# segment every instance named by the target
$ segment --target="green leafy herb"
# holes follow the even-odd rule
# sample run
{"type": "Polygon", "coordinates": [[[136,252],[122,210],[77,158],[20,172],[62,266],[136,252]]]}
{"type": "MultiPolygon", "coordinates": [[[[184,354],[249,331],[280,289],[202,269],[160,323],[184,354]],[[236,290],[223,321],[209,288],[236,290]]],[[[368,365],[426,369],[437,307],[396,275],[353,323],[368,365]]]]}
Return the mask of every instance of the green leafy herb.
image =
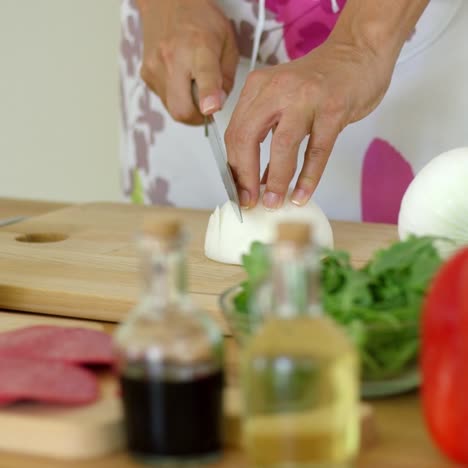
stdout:
{"type": "MultiPolygon", "coordinates": [[[[429,282],[441,264],[441,259],[434,245],[434,237],[412,237],[404,241],[396,242],[389,247],[376,252],[373,257],[363,268],[357,269],[351,265],[349,254],[343,251],[327,250],[321,262],[321,299],[324,311],[344,327],[357,346],[361,354],[363,378],[367,380],[388,378],[397,375],[416,362],[419,348],[419,317],[421,307],[429,282]]],[[[243,257],[243,264],[248,276],[235,300],[236,314],[249,315],[249,304],[258,284],[268,276],[270,269],[268,247],[259,243],[254,243],[249,254],[243,257]]]]}
{"type": "Polygon", "coordinates": [[[138,169],[135,168],[133,174],[133,190],[131,194],[131,201],[135,204],[144,204],[145,200],[144,199],[144,191],[143,186],[140,175],[139,174],[138,169]]]}
{"type": "Polygon", "coordinates": [[[268,247],[260,242],[254,242],[251,246],[250,253],[243,256],[243,266],[247,274],[247,280],[241,284],[242,290],[234,299],[236,310],[241,313],[248,314],[250,298],[255,291],[258,284],[267,276],[270,269],[270,259],[268,253],[268,247]]]}

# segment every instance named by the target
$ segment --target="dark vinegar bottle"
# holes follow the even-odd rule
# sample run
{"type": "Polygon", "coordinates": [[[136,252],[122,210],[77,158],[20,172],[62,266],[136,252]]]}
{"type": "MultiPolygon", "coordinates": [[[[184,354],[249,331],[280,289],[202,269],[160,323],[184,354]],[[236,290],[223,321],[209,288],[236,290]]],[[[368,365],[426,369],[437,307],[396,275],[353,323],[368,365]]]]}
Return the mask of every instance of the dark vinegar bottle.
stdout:
{"type": "Polygon", "coordinates": [[[146,223],[140,238],[145,286],[141,300],[125,322],[120,325],[115,335],[118,369],[121,385],[128,449],[134,455],[144,460],[178,466],[185,463],[199,464],[217,457],[221,453],[222,433],[223,385],[224,381],[222,333],[209,316],[193,307],[186,292],[185,237],[178,221],[157,218],[146,223]]]}

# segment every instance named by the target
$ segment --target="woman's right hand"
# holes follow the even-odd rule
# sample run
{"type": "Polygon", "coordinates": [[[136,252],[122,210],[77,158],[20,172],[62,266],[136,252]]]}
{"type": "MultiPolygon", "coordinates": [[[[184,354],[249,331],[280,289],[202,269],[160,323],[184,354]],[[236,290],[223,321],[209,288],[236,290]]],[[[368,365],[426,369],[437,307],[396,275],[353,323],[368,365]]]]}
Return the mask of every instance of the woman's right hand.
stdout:
{"type": "Polygon", "coordinates": [[[230,23],[213,0],[137,0],[143,24],[143,57],[141,76],[150,89],[158,95],[173,118],[177,121],[189,124],[199,124],[203,122],[203,117],[194,104],[191,91],[192,78],[197,83],[199,95],[199,107],[205,116],[220,110],[227,95],[232,89],[239,56],[234,34],[230,23]]]}

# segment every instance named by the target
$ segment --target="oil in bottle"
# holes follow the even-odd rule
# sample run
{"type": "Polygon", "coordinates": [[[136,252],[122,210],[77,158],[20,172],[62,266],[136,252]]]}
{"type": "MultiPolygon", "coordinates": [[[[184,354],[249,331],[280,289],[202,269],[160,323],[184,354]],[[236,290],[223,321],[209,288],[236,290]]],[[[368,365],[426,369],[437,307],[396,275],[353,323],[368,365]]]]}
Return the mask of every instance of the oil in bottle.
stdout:
{"type": "Polygon", "coordinates": [[[359,422],[358,411],[359,369],[357,353],[343,330],[333,321],[322,314],[319,299],[319,268],[317,252],[311,242],[310,227],[304,224],[285,224],[279,226],[278,239],[272,250],[272,278],[261,287],[269,289],[270,294],[258,293],[259,298],[271,297],[267,304],[261,304],[264,321],[247,345],[243,354],[244,444],[252,466],[270,468],[346,468],[351,466],[359,445],[359,422]]]}

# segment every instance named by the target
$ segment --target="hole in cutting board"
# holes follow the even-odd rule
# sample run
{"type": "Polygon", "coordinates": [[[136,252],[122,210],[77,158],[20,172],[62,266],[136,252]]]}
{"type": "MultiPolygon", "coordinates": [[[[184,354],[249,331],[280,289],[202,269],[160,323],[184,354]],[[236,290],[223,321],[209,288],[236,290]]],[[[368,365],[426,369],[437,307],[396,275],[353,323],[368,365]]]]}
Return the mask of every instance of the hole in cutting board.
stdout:
{"type": "Polygon", "coordinates": [[[57,233],[30,233],[28,234],[23,234],[15,238],[16,241],[28,243],[49,243],[58,242],[66,240],[69,236],[65,234],[57,233]]]}

